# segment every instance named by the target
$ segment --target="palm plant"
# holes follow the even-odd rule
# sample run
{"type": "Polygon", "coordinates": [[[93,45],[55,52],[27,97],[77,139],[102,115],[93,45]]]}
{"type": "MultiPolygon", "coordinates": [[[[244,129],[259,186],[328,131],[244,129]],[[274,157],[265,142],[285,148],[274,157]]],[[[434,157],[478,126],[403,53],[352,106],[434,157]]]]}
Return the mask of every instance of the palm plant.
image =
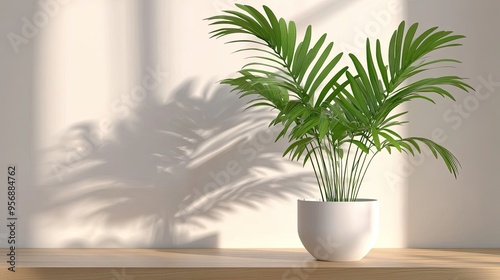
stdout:
{"type": "Polygon", "coordinates": [[[248,51],[251,62],[243,66],[236,78],[222,79],[221,83],[230,85],[243,96],[253,96],[249,106],[269,106],[277,112],[270,125],[282,125],[282,129],[277,138],[287,137],[290,144],[283,155],[312,165],[323,201],[355,201],[372,158],[383,150],[405,152],[412,155],[422,152],[421,146],[427,146],[436,158],[441,157],[449,170],[456,178],[460,165],[456,157],[447,149],[429,139],[418,137],[403,137],[393,129],[408,122],[400,119],[407,111],[393,113],[399,105],[415,99],[421,99],[434,103],[431,94],[455,100],[448,88],[457,88],[464,91],[472,89],[460,76],[441,76],[423,77],[423,73],[435,66],[460,62],[449,58],[425,60],[427,55],[439,49],[458,46],[457,40],[465,37],[433,27],[417,35],[417,22],[406,29],[404,20],[392,35],[387,53],[388,63],[383,60],[381,42],[377,40],[373,52],[370,40],[366,40],[366,62],[365,66],[354,54],[348,54],[355,69],[336,67],[341,60],[342,53],[332,54],[333,42],[327,43],[325,33],[316,42],[312,42],[312,27],[308,26],[302,41],[298,40],[296,26],[293,21],[286,22],[283,18],[278,19],[270,8],[263,6],[264,14],[251,6],[237,4],[237,10],[228,10],[219,15],[208,18],[210,25],[215,27],[210,37],[242,36],[228,43],[251,43],[251,47],[246,46],[237,51],[248,51]],[[415,82],[408,79],[418,74],[415,82]]]}

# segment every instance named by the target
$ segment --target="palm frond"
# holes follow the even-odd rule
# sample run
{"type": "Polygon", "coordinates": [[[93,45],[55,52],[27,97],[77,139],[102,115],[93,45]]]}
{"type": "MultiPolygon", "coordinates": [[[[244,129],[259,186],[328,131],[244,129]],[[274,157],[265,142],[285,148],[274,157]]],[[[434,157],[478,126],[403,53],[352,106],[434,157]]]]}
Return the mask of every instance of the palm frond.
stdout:
{"type": "Polygon", "coordinates": [[[394,129],[409,122],[401,119],[407,112],[393,113],[399,106],[409,101],[420,99],[435,103],[435,96],[454,99],[455,90],[468,92],[471,88],[462,77],[448,75],[444,76],[428,75],[413,81],[411,79],[425,74],[431,69],[461,63],[453,58],[430,58],[436,50],[459,46],[458,40],[465,37],[434,27],[426,30],[419,34],[417,22],[406,29],[404,20],[393,33],[388,46],[387,61],[383,59],[381,42],[376,40],[374,48],[367,38],[366,43],[366,64],[352,54],[348,54],[354,68],[345,67],[335,70],[342,59],[343,53],[332,53],[334,42],[328,42],[326,33],[314,42],[312,27],[307,27],[302,38],[297,37],[298,32],[295,23],[276,16],[270,8],[263,6],[264,13],[248,5],[236,4],[237,10],[229,10],[208,19],[214,28],[210,37],[245,37],[227,42],[231,44],[244,43],[254,45],[237,50],[250,53],[248,57],[250,61],[241,68],[237,77],[225,79],[221,83],[230,85],[242,96],[252,96],[249,107],[268,106],[278,112],[269,125],[283,125],[277,138],[287,137],[290,143],[283,155],[295,160],[303,159],[303,163],[311,162],[323,200],[347,201],[356,199],[359,189],[373,157],[383,150],[405,152],[414,155],[422,152],[420,145],[428,147],[435,157],[441,157],[452,174],[456,177],[460,165],[451,152],[431,140],[419,137],[404,138],[394,129]]]}
{"type": "MultiPolygon", "coordinates": [[[[257,60],[244,66],[243,70],[250,66],[261,66],[261,75],[266,76],[274,75],[272,71],[280,71],[288,77],[274,76],[276,78],[284,79],[289,83],[286,89],[292,92],[302,102],[314,102],[316,93],[320,88],[322,98],[334,92],[333,86],[342,76],[346,69],[342,69],[337,73],[333,73],[333,70],[342,57],[341,53],[331,57],[333,43],[326,43],[326,34],[322,35],[316,42],[312,42],[312,27],[308,26],[302,40],[297,40],[297,30],[294,21],[287,22],[282,18],[278,19],[271,9],[264,6],[265,15],[249,5],[235,4],[241,11],[224,11],[224,14],[208,18],[210,25],[221,27],[210,32],[211,36],[217,38],[232,35],[250,35],[251,39],[229,41],[228,43],[253,43],[267,46],[269,50],[262,50],[258,48],[245,48],[240,51],[262,51],[265,56],[251,56],[250,58],[257,60]]],[[[234,85],[240,83],[245,83],[244,79],[225,79],[223,83],[234,85]]],[[[241,87],[240,91],[245,92],[253,89],[241,87]]],[[[285,107],[278,107],[276,109],[281,110],[285,107]]]]}
{"type": "Polygon", "coordinates": [[[442,146],[429,139],[420,137],[411,137],[397,140],[393,142],[387,141],[384,144],[384,148],[393,147],[401,149],[410,154],[415,156],[415,152],[421,153],[423,152],[419,144],[419,142],[427,147],[432,153],[435,158],[441,157],[449,171],[453,174],[456,179],[460,166],[461,166],[459,161],[449,150],[442,146]]]}

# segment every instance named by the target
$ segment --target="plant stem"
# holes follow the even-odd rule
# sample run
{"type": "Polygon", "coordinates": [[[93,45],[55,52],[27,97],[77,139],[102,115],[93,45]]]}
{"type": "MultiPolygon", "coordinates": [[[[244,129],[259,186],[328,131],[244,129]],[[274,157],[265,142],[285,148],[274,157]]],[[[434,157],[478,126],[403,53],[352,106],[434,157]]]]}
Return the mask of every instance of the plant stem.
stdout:
{"type": "Polygon", "coordinates": [[[322,184],[320,184],[319,180],[318,183],[320,188],[324,188],[325,194],[325,198],[327,202],[329,200],[328,195],[328,194],[326,191],[326,185],[324,179],[323,174],[321,171],[321,165],[320,165],[316,151],[316,150],[313,146],[312,150],[314,157],[315,160],[317,165],[317,169],[314,170],[320,171],[319,172],[319,176],[321,179],[322,184]]]}
{"type": "MultiPolygon", "coordinates": [[[[356,191],[354,197],[354,199],[356,199],[360,189],[361,185],[361,184],[363,181],[367,172],[368,168],[370,165],[373,159],[378,152],[377,152],[373,154],[368,163],[367,166],[362,168],[363,174],[360,178],[360,179],[356,187],[356,191]]],[[[363,162],[363,166],[364,166],[366,158],[367,158],[368,154],[366,154],[364,159],[363,162]]],[[[358,175],[361,175],[361,171],[360,174],[358,175]]]]}
{"type": "Polygon", "coordinates": [[[336,162],[335,160],[337,151],[334,146],[332,140],[331,135],[328,135],[328,142],[330,146],[330,151],[329,158],[331,166],[331,175],[333,184],[332,188],[333,187],[332,191],[334,191],[334,195],[333,199],[334,201],[339,198],[338,197],[338,186],[337,188],[338,180],[337,173],[336,162]]]}
{"type": "Polygon", "coordinates": [[[321,158],[321,162],[323,167],[323,171],[325,175],[324,177],[325,177],[327,184],[328,188],[331,189],[331,184],[328,173],[328,169],[325,163],[324,154],[322,146],[318,136],[315,137],[317,138],[315,138],[318,144],[320,150],[321,158]]]}
{"type": "Polygon", "coordinates": [[[341,172],[341,163],[338,159],[337,155],[337,151],[335,150],[334,154],[333,152],[333,156],[335,167],[335,183],[334,187],[335,195],[335,200],[333,201],[340,201],[340,186],[341,180],[340,176],[341,172]]]}
{"type": "Polygon", "coordinates": [[[347,180],[347,172],[348,170],[350,153],[351,153],[352,142],[350,142],[348,147],[346,159],[344,170],[343,180],[343,185],[344,189],[347,187],[347,190],[345,194],[347,196],[343,197],[344,200],[348,200],[348,198],[351,186],[347,180]],[[347,186],[346,185],[347,183],[347,186]]]}
{"type": "MultiPolygon", "coordinates": [[[[311,159],[311,164],[313,168],[315,177],[318,184],[321,196],[322,201],[325,201],[325,199],[322,188],[321,183],[318,177],[318,173],[315,166],[313,161],[311,159]]],[[[306,145],[306,149],[308,153],[309,155],[310,153],[310,151],[308,147],[306,145]]],[[[314,147],[313,148],[314,150],[314,147]]]]}
{"type": "Polygon", "coordinates": [[[348,189],[347,196],[349,199],[351,195],[352,185],[352,181],[353,175],[357,162],[358,162],[357,157],[359,149],[358,147],[355,152],[353,162],[351,165],[351,169],[349,174],[349,178],[347,183],[348,185],[348,189]]]}

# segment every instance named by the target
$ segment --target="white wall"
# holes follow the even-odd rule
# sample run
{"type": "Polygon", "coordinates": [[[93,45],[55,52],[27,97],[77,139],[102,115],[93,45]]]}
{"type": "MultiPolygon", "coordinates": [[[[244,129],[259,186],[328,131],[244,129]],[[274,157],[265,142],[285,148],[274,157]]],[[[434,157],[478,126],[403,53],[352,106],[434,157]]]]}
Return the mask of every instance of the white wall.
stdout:
{"type": "MultiPolygon", "coordinates": [[[[35,7],[28,1],[24,1],[11,6],[12,1],[0,1],[0,32],[2,40],[0,42],[0,104],[1,108],[0,115],[0,155],[1,177],[3,182],[7,182],[7,174],[8,166],[15,165],[17,169],[16,177],[19,189],[17,195],[18,202],[23,203],[26,207],[18,208],[16,213],[18,217],[24,217],[18,221],[18,229],[24,228],[17,233],[18,240],[27,240],[30,229],[29,217],[33,210],[28,206],[33,205],[30,201],[34,182],[32,159],[36,156],[33,147],[34,114],[30,107],[33,102],[33,71],[32,67],[34,63],[33,45],[28,43],[21,43],[17,53],[12,47],[7,35],[14,30],[20,30],[21,18],[27,14],[33,14],[35,7]]],[[[2,185],[0,196],[0,208],[0,219],[5,222],[7,217],[7,185],[2,185]]],[[[7,247],[7,228],[3,226],[0,230],[0,247],[7,247]]]]}
{"type": "MultiPolygon", "coordinates": [[[[441,134],[436,140],[440,141],[456,154],[463,167],[457,180],[445,173],[442,164],[428,157],[413,163],[419,164],[407,179],[409,184],[408,225],[408,245],[424,247],[500,247],[500,206],[494,199],[500,196],[498,164],[500,133],[498,129],[500,97],[500,38],[496,36],[500,20],[496,14],[500,9],[500,1],[485,1],[479,2],[460,0],[462,1],[410,1],[408,8],[408,20],[421,22],[426,27],[437,25],[445,29],[453,30],[468,37],[462,41],[464,46],[447,52],[463,62],[454,73],[470,78],[469,82],[476,90],[475,94],[457,94],[457,103],[441,102],[436,106],[417,103],[410,106],[411,133],[431,137],[433,132],[441,134]]],[[[446,69],[437,71],[450,71],[446,69]]]]}
{"type": "MultiPolygon", "coordinates": [[[[24,182],[19,197],[23,238],[21,244],[27,247],[302,247],[296,233],[296,198],[319,196],[311,172],[280,157],[286,143],[270,141],[275,133],[267,129],[269,112],[242,112],[245,103],[215,83],[243,66],[243,56],[231,53],[236,46],[224,45],[222,40],[209,40],[207,22],[202,19],[234,6],[231,0],[203,1],[92,1],[72,0],[52,7],[48,22],[16,53],[7,39],[2,42],[1,56],[9,65],[1,64],[1,130],[11,129],[12,133],[0,140],[1,167],[13,162],[29,171],[20,175],[24,182]],[[13,131],[9,114],[18,114],[19,123],[13,131]],[[18,104],[24,111],[16,111],[10,104],[18,104]]],[[[486,202],[499,192],[495,187],[494,144],[500,135],[490,129],[498,100],[493,93],[455,130],[442,116],[453,104],[444,102],[434,107],[419,103],[411,105],[410,126],[401,132],[429,136],[435,127],[442,127],[450,138],[445,143],[459,156],[464,168],[457,182],[446,173],[442,162],[426,159],[424,164],[412,167],[402,155],[380,155],[367,176],[361,196],[377,198],[381,200],[381,230],[377,247],[429,246],[498,246],[500,224],[478,217],[498,218],[499,206],[486,202]],[[475,137],[480,132],[489,137],[475,137]]],[[[481,34],[492,34],[496,18],[482,16],[485,11],[493,14],[496,7],[473,5],[472,1],[454,6],[451,13],[444,13],[448,6],[435,3],[433,12],[426,12],[426,5],[410,1],[407,5],[399,0],[319,1],[262,1],[252,1],[253,6],[268,5],[279,15],[296,21],[301,33],[309,23],[313,25],[316,36],[327,32],[337,51],[352,52],[363,57],[364,37],[379,38],[387,45],[392,32],[403,18],[420,21],[424,27],[436,24],[466,34],[465,47],[452,53],[463,60],[460,74],[471,78],[471,85],[479,84],[479,77],[499,77],[496,67],[498,39],[481,34]],[[475,11],[470,18],[462,16],[466,11],[475,11]],[[482,59],[474,59],[479,52],[482,59]]],[[[40,8],[36,3],[20,4],[3,1],[0,8],[2,34],[13,32],[22,33],[23,16],[31,20],[40,8]]]]}

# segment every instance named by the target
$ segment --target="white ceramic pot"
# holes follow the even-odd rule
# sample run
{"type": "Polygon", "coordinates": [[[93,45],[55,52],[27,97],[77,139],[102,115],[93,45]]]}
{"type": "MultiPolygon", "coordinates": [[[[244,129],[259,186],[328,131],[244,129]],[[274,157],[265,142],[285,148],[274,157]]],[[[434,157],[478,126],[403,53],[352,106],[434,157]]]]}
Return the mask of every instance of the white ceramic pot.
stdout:
{"type": "Polygon", "coordinates": [[[366,256],[373,246],[376,240],[379,226],[379,205],[377,200],[373,199],[358,199],[353,202],[326,202],[315,200],[298,200],[298,233],[301,241],[308,252],[318,260],[333,261],[354,261],[359,260],[366,256]]]}

